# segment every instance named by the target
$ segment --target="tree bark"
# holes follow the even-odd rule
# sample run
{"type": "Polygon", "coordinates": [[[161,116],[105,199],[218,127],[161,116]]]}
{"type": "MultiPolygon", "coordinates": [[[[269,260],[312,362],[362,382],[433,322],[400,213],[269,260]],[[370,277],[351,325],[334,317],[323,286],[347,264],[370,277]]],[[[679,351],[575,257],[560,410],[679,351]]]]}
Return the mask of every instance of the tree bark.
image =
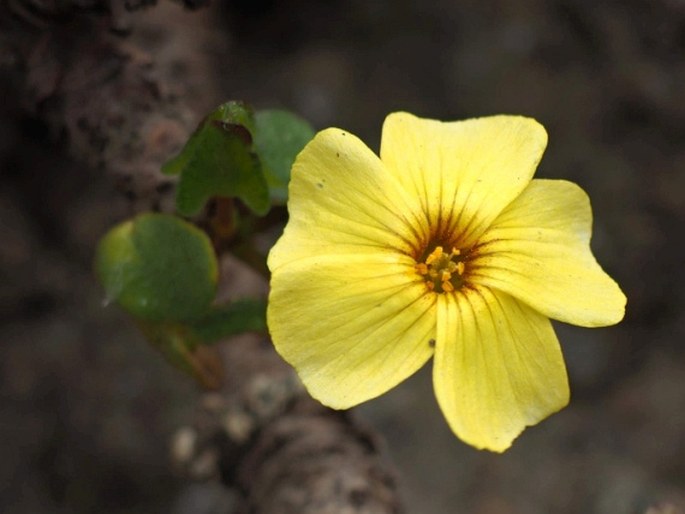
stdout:
{"type": "MultiPolygon", "coordinates": [[[[192,88],[188,74],[165,75],[154,56],[121,35],[127,31],[127,12],[144,4],[92,0],[52,3],[35,0],[4,0],[0,5],[0,63],[19,92],[21,108],[44,121],[54,137],[64,141],[70,156],[111,177],[118,190],[130,200],[131,211],[172,210],[174,182],[160,173],[161,164],[180,150],[203,113],[183,94],[192,88]]],[[[220,345],[227,381],[222,391],[204,394],[195,419],[177,434],[172,448],[175,463],[189,476],[198,480],[221,479],[225,485],[240,492],[235,512],[256,514],[315,513],[386,514],[402,512],[394,472],[380,455],[378,438],[346,413],[332,411],[311,400],[290,368],[276,355],[269,340],[244,336],[220,345]]],[[[209,66],[194,80],[212,86],[211,70],[209,66]]]]}

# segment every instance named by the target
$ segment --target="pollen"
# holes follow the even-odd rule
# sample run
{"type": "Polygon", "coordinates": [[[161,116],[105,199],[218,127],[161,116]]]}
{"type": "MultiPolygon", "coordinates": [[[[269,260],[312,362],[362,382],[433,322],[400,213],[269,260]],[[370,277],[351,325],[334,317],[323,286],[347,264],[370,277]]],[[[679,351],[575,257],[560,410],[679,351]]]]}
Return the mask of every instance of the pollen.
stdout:
{"type": "Polygon", "coordinates": [[[428,268],[427,264],[424,263],[420,263],[415,266],[416,271],[421,275],[427,275],[428,273],[428,268]]]}
{"type": "Polygon", "coordinates": [[[441,293],[448,292],[452,292],[460,288],[464,281],[463,277],[466,267],[461,250],[457,248],[453,248],[449,253],[445,252],[443,246],[435,246],[433,250],[425,256],[424,262],[420,262],[415,265],[415,270],[424,279],[429,290],[441,293]]]}
{"type": "Polygon", "coordinates": [[[442,258],[443,254],[443,247],[441,246],[437,246],[428,256],[425,263],[426,265],[430,265],[442,258]]]}

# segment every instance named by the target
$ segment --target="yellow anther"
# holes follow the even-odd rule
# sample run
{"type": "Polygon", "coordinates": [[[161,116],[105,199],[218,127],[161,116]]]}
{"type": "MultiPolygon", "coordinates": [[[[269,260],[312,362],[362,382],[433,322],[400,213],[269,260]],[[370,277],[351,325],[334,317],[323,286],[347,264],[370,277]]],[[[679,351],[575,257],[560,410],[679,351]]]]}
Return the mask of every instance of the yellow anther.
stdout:
{"type": "Polygon", "coordinates": [[[443,249],[442,246],[437,246],[426,259],[426,264],[429,265],[436,261],[437,260],[441,257],[443,253],[443,249]]]}
{"type": "Polygon", "coordinates": [[[415,271],[423,277],[429,290],[441,293],[452,292],[463,286],[463,277],[465,270],[465,265],[461,256],[462,252],[457,247],[451,247],[451,253],[446,253],[443,246],[436,246],[425,258],[424,262],[415,264],[415,271]]]}
{"type": "Polygon", "coordinates": [[[416,264],[415,269],[418,273],[422,275],[426,275],[428,272],[428,266],[424,263],[418,263],[420,264],[416,264]]]}

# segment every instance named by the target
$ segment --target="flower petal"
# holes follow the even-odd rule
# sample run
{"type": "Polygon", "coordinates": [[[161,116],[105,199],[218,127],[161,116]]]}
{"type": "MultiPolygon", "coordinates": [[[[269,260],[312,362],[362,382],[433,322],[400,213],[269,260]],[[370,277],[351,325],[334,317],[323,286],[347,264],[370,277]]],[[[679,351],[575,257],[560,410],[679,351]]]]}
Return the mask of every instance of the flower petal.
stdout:
{"type": "Polygon", "coordinates": [[[468,278],[474,282],[498,289],[518,298],[548,317],[573,324],[591,327],[615,324],[623,318],[626,300],[618,285],[603,271],[593,256],[589,245],[591,234],[592,216],[589,199],[582,189],[573,183],[559,180],[534,180],[524,192],[502,212],[477,245],[478,256],[472,263],[468,278]]]}
{"type": "Polygon", "coordinates": [[[293,365],[312,396],[330,407],[341,409],[350,407],[380,395],[395,386],[416,371],[429,359],[433,352],[430,340],[435,337],[435,295],[427,292],[425,285],[414,271],[414,261],[409,257],[398,254],[368,251],[364,254],[336,256],[316,256],[301,259],[278,268],[273,274],[267,316],[269,329],[277,350],[286,361],[293,365]]]}
{"type": "Polygon", "coordinates": [[[407,113],[390,114],[384,122],[381,147],[381,159],[412,196],[420,199],[422,211],[430,226],[434,228],[433,237],[446,239],[452,234],[459,234],[459,245],[469,247],[477,240],[497,216],[529,183],[546,146],[547,136],[545,129],[533,119],[517,116],[496,116],[453,122],[444,122],[419,118],[407,113]]]}
{"type": "Polygon", "coordinates": [[[452,430],[462,440],[478,448],[501,452],[507,449],[526,426],[533,425],[565,406],[569,399],[569,388],[563,358],[555,334],[548,319],[507,295],[493,292],[486,288],[472,288],[453,295],[440,295],[437,308],[437,332],[434,369],[434,385],[438,402],[452,430]]]}
{"type": "Polygon", "coordinates": [[[405,253],[416,253],[423,229],[414,213],[421,212],[417,200],[410,198],[392,175],[388,173],[378,157],[356,137],[339,129],[327,129],[317,134],[298,156],[293,166],[288,205],[290,218],[283,236],[272,250],[269,257],[269,266],[272,271],[288,263],[314,255],[329,254],[339,255],[369,251],[374,248],[405,253]]]}

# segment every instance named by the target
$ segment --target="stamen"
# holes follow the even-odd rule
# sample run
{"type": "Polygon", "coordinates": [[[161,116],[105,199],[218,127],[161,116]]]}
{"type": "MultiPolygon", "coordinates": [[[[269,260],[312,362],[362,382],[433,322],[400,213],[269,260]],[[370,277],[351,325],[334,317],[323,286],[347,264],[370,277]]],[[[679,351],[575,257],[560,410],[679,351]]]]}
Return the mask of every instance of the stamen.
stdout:
{"type": "Polygon", "coordinates": [[[427,264],[423,263],[420,263],[416,264],[415,269],[418,273],[422,275],[426,275],[428,272],[428,268],[427,264]]]}
{"type": "Polygon", "coordinates": [[[453,247],[449,253],[444,252],[443,246],[436,246],[425,258],[425,262],[416,263],[414,268],[417,274],[423,277],[429,290],[439,293],[452,292],[461,287],[463,283],[463,276],[465,272],[465,265],[464,258],[460,249],[453,247]]]}
{"type": "Polygon", "coordinates": [[[437,260],[441,257],[443,253],[443,249],[442,246],[437,246],[433,251],[426,259],[426,264],[429,265],[436,261],[437,260]]]}

